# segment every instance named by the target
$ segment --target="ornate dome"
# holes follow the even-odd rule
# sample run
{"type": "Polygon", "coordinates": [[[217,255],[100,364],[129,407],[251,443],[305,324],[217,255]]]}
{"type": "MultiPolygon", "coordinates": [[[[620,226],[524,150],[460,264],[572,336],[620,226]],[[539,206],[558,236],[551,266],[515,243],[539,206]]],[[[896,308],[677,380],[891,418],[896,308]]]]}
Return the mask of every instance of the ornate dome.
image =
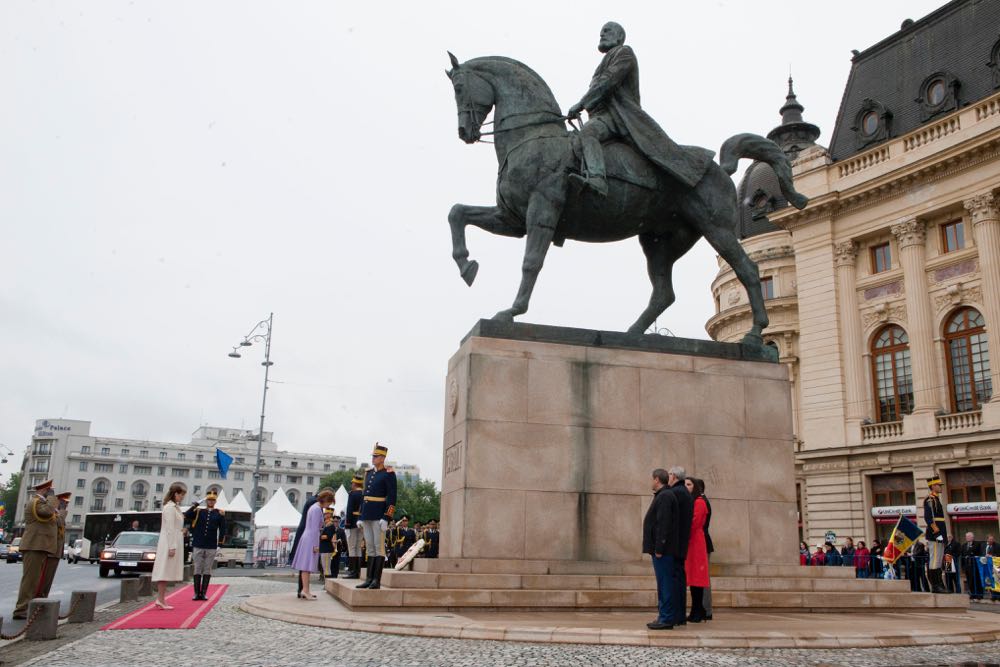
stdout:
{"type": "MultiPolygon", "coordinates": [[[[787,206],[788,202],[781,193],[776,175],[767,164],[755,161],[748,168],[738,186],[737,193],[739,205],[739,225],[741,239],[777,230],[766,217],[771,212],[787,206]]],[[[814,145],[820,134],[818,127],[803,120],[804,107],[797,101],[793,88],[793,80],[789,77],[786,101],[779,111],[783,122],[766,135],[780,146],[793,161],[802,150],[814,145]]]]}

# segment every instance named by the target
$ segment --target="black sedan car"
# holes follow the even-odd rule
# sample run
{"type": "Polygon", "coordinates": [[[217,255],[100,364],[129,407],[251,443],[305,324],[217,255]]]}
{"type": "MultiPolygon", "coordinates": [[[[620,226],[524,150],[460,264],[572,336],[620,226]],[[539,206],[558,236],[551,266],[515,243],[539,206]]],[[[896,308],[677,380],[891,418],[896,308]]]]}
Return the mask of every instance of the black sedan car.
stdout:
{"type": "Polygon", "coordinates": [[[155,557],[159,534],[153,532],[123,531],[110,544],[100,551],[99,572],[100,577],[107,577],[111,571],[120,576],[123,571],[144,572],[152,572],[155,557]]]}

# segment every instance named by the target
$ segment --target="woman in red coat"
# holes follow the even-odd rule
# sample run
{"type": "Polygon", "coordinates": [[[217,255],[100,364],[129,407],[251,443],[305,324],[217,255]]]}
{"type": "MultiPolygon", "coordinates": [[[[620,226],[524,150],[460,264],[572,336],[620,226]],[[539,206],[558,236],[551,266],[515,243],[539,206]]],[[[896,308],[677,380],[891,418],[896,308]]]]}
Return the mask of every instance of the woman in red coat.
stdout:
{"type": "Polygon", "coordinates": [[[704,494],[705,487],[703,481],[697,478],[687,477],[684,483],[694,499],[693,508],[693,516],[687,554],[685,561],[685,572],[687,584],[691,589],[692,605],[688,622],[695,623],[705,621],[707,616],[704,604],[704,590],[710,586],[706,527],[711,517],[710,507],[704,494]]]}

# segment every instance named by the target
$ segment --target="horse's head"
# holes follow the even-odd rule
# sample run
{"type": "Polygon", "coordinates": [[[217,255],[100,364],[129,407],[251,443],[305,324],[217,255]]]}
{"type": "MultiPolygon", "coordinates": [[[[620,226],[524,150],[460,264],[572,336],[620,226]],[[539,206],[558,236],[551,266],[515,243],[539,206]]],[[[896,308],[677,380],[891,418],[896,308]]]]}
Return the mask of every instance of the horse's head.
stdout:
{"type": "Polygon", "coordinates": [[[452,68],[446,72],[452,83],[454,89],[458,114],[458,137],[469,145],[479,140],[483,122],[495,103],[493,89],[487,80],[469,67],[462,67],[455,56],[449,52],[452,68]]]}

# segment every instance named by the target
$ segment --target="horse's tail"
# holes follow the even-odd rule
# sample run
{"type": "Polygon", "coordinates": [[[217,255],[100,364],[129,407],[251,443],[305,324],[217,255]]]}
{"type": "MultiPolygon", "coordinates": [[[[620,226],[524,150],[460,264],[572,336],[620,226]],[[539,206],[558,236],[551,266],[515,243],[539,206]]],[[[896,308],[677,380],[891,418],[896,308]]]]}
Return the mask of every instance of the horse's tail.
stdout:
{"type": "Polygon", "coordinates": [[[743,133],[732,136],[723,143],[720,152],[720,165],[726,173],[731,175],[736,172],[738,160],[742,158],[749,158],[767,163],[773,170],[778,178],[780,189],[786,200],[798,209],[803,209],[808,203],[808,198],[796,191],[793,182],[791,164],[784,152],[775,142],[755,134],[743,133]]]}

